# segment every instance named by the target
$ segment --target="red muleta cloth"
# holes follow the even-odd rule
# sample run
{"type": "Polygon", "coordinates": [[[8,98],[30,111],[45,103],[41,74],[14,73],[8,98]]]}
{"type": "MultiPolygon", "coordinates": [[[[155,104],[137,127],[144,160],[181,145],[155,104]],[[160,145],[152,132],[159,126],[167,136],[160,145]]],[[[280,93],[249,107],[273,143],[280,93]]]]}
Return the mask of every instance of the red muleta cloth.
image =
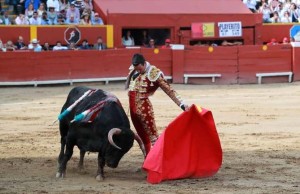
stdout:
{"type": "Polygon", "coordinates": [[[142,167],[148,172],[147,180],[149,183],[156,184],[164,180],[180,179],[187,178],[196,178],[213,176],[219,169],[222,163],[222,150],[219,138],[211,111],[192,105],[189,111],[186,111],[179,115],[175,120],[170,123],[161,135],[147,156],[142,167]]]}

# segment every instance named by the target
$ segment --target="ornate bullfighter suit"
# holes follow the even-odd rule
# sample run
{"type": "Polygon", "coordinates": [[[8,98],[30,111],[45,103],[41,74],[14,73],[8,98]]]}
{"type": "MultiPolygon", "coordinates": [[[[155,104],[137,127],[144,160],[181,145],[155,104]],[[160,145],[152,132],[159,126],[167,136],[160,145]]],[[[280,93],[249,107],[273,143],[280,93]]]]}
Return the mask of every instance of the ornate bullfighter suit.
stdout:
{"type": "Polygon", "coordinates": [[[127,85],[129,85],[129,102],[131,118],[134,126],[138,134],[141,138],[144,144],[146,150],[146,154],[148,154],[152,146],[156,141],[158,137],[158,133],[155,122],[153,108],[151,103],[148,97],[154,94],[156,90],[160,87],[178,106],[182,106],[182,100],[165,79],[162,71],[145,60],[145,72],[141,73],[136,72],[132,67],[129,74],[127,81],[127,85]]]}

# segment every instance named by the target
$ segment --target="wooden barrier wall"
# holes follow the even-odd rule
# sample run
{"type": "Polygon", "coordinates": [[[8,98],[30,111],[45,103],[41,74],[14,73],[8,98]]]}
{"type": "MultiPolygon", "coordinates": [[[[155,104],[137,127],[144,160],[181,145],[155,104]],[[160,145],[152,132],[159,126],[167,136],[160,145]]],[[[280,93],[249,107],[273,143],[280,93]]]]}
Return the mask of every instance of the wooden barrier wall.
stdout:
{"type": "MultiPolygon", "coordinates": [[[[286,72],[290,71],[294,72],[294,81],[300,81],[300,49],[291,47],[290,45],[277,45],[268,47],[256,46],[218,47],[203,47],[187,48],[183,50],[159,49],[112,49],[101,51],[86,51],[82,50],[74,51],[60,51],[38,52],[27,51],[21,52],[0,52],[0,81],[2,86],[7,82],[41,81],[54,80],[79,79],[104,78],[126,77],[128,74],[128,69],[131,63],[131,58],[133,54],[138,52],[143,53],[148,61],[162,70],[166,76],[173,76],[173,83],[183,83],[183,74],[189,73],[198,74],[208,74],[215,73],[223,75],[213,83],[211,78],[190,78],[188,83],[197,84],[238,84],[257,83],[256,73],[286,72]]],[[[278,82],[287,82],[288,76],[277,76],[263,79],[263,83],[278,82]]]]}

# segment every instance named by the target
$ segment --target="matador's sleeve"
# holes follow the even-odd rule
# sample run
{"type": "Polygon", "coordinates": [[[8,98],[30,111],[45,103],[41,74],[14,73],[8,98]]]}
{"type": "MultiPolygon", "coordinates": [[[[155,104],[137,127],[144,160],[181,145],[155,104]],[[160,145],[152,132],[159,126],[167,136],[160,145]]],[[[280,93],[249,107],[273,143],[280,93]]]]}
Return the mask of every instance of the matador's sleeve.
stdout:
{"type": "Polygon", "coordinates": [[[148,77],[151,82],[155,82],[175,103],[179,106],[182,104],[182,100],[180,96],[179,96],[175,90],[173,90],[169,83],[164,79],[162,71],[154,66],[153,67],[150,71],[148,75],[148,77]]]}

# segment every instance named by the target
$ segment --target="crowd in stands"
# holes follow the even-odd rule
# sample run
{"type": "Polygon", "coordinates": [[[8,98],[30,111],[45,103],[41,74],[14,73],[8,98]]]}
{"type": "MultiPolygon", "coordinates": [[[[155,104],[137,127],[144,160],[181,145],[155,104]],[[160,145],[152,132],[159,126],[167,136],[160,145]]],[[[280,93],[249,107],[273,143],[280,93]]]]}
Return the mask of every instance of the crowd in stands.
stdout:
{"type": "Polygon", "coordinates": [[[42,46],[37,39],[32,39],[28,45],[25,44],[22,36],[19,36],[16,43],[13,43],[13,41],[9,40],[5,43],[4,44],[0,38],[0,51],[5,51],[3,52],[10,51],[14,51],[18,50],[25,51],[33,51],[37,52],[44,51],[51,51],[72,50],[103,50],[107,49],[107,46],[103,41],[102,37],[97,37],[97,39],[94,44],[89,44],[88,40],[84,38],[78,47],[75,42],[70,42],[67,46],[63,45],[61,41],[57,41],[55,45],[51,46],[48,42],[45,42],[42,46]]]}
{"type": "Polygon", "coordinates": [[[93,11],[93,4],[92,0],[17,0],[9,0],[18,2],[15,7],[15,12],[17,16],[14,18],[11,17],[8,10],[1,10],[0,21],[0,25],[62,25],[67,24],[92,25],[103,25],[104,23],[102,19],[99,15],[99,13],[93,11]]]}
{"type": "Polygon", "coordinates": [[[262,15],[262,19],[264,23],[289,23],[300,22],[300,0],[242,0],[245,5],[254,13],[261,13],[262,15]]]}

